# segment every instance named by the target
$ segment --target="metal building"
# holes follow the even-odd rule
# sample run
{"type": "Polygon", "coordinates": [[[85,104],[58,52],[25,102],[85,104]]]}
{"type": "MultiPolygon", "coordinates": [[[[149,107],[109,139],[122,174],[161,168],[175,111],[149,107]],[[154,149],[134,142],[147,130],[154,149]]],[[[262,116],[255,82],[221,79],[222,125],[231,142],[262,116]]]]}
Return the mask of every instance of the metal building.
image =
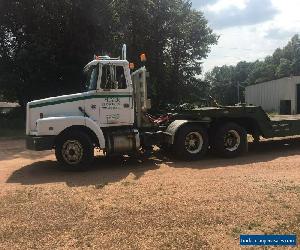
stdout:
{"type": "Polygon", "coordinates": [[[300,76],[291,76],[258,84],[247,86],[245,92],[245,100],[247,104],[251,105],[261,106],[265,111],[270,112],[274,112],[282,114],[300,114],[300,76]]]}

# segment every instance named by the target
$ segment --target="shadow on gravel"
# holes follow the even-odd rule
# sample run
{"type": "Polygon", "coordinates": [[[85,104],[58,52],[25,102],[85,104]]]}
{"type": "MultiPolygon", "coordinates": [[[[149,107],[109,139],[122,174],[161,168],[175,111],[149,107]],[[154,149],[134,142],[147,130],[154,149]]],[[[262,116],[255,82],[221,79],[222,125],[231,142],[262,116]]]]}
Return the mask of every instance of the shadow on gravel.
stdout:
{"type": "Polygon", "coordinates": [[[76,172],[60,170],[56,161],[40,161],[23,167],[16,171],[8,178],[7,183],[19,183],[23,185],[28,185],[48,183],[57,183],[62,182],[71,187],[96,185],[100,186],[109,183],[118,182],[126,178],[129,174],[133,174],[133,178],[136,179],[140,178],[145,172],[159,168],[159,164],[161,161],[154,159],[152,160],[148,158],[144,161],[141,161],[133,158],[119,157],[110,158],[102,157],[96,157],[92,165],[87,168],[87,171],[76,172]]]}
{"type": "Polygon", "coordinates": [[[148,171],[158,169],[162,163],[175,168],[184,168],[205,169],[223,167],[231,167],[237,165],[245,165],[253,163],[267,162],[280,157],[285,157],[300,154],[300,138],[290,139],[268,141],[264,141],[256,145],[250,143],[248,154],[234,159],[225,159],[219,158],[210,152],[206,158],[202,160],[193,162],[179,161],[175,160],[173,156],[166,154],[161,150],[154,151],[152,156],[141,159],[127,158],[123,157],[113,158],[97,157],[92,165],[84,172],[66,172],[59,169],[56,161],[41,161],[25,166],[14,172],[7,180],[8,183],[20,183],[24,185],[28,185],[48,183],[55,183],[62,182],[71,187],[81,186],[98,185],[102,186],[108,183],[118,182],[126,178],[129,174],[133,174],[134,179],[138,179],[148,171]]]}
{"type": "Polygon", "coordinates": [[[249,164],[258,163],[262,163],[271,161],[277,158],[291,156],[296,155],[300,155],[300,138],[293,138],[289,139],[273,140],[265,141],[261,141],[259,144],[249,143],[249,149],[247,153],[242,156],[235,158],[227,159],[219,157],[212,152],[209,152],[206,158],[200,161],[194,162],[175,161],[171,164],[167,164],[171,167],[180,168],[186,167],[185,168],[205,169],[223,167],[230,167],[238,165],[241,166],[249,164]]]}

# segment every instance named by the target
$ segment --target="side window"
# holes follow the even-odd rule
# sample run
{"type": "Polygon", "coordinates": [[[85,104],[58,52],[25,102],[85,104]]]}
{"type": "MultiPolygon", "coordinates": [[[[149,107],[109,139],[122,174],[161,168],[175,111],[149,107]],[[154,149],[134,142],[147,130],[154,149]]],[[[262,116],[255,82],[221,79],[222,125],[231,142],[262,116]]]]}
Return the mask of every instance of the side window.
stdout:
{"type": "Polygon", "coordinates": [[[116,79],[118,83],[118,89],[126,89],[127,87],[126,79],[125,75],[124,68],[123,66],[117,66],[116,69],[116,79]]]}
{"type": "Polygon", "coordinates": [[[126,89],[127,87],[126,79],[124,69],[122,66],[108,65],[103,65],[102,67],[102,71],[101,82],[100,87],[103,89],[126,89]]]}
{"type": "Polygon", "coordinates": [[[96,66],[91,70],[90,77],[88,85],[88,89],[89,91],[94,90],[96,90],[97,86],[98,75],[99,71],[99,67],[98,65],[96,66]]]}
{"type": "Polygon", "coordinates": [[[111,89],[112,85],[111,87],[111,77],[110,66],[108,65],[104,65],[103,64],[102,69],[101,83],[100,85],[101,89],[111,89]]]}

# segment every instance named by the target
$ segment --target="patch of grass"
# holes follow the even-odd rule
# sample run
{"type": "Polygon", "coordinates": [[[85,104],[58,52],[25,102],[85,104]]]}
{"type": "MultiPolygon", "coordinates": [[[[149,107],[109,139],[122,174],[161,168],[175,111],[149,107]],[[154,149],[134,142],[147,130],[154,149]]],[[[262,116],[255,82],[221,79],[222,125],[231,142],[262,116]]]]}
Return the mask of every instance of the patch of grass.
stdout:
{"type": "Polygon", "coordinates": [[[300,214],[297,214],[293,221],[292,219],[291,221],[277,224],[278,225],[274,228],[269,230],[268,233],[269,234],[295,234],[299,236],[300,234],[300,214]]]}
{"type": "Polygon", "coordinates": [[[261,226],[261,223],[254,221],[255,222],[251,222],[249,223],[247,228],[250,230],[252,230],[253,229],[261,226]]]}
{"type": "Polygon", "coordinates": [[[95,187],[95,189],[101,189],[105,187],[108,183],[106,182],[104,183],[96,184],[95,187]]]}
{"type": "Polygon", "coordinates": [[[279,115],[279,113],[277,112],[272,111],[274,112],[270,112],[266,113],[269,114],[267,115],[271,117],[274,116],[279,115]]]}
{"type": "Polygon", "coordinates": [[[282,206],[284,209],[290,209],[291,207],[291,206],[285,203],[283,203],[282,206]]]}
{"type": "Polygon", "coordinates": [[[240,227],[234,227],[232,230],[231,236],[235,238],[241,234],[242,232],[242,228],[240,227]]]}
{"type": "Polygon", "coordinates": [[[0,114],[0,137],[24,137],[25,135],[25,125],[26,121],[25,116],[25,110],[21,109],[22,108],[18,108],[6,114],[0,114]]]}
{"type": "Polygon", "coordinates": [[[135,184],[129,181],[124,181],[120,183],[124,186],[129,186],[135,184]]]}
{"type": "Polygon", "coordinates": [[[289,191],[293,193],[300,194],[300,186],[296,185],[292,185],[294,186],[286,186],[284,187],[286,191],[289,191]]]}
{"type": "Polygon", "coordinates": [[[248,230],[252,230],[252,229],[261,227],[261,223],[257,221],[253,221],[248,224],[244,224],[240,226],[237,226],[232,229],[231,236],[235,238],[236,238],[241,234],[243,233],[241,232],[246,232],[248,230]]]}
{"type": "Polygon", "coordinates": [[[269,199],[270,198],[273,200],[276,198],[272,192],[268,192],[269,199]]]}

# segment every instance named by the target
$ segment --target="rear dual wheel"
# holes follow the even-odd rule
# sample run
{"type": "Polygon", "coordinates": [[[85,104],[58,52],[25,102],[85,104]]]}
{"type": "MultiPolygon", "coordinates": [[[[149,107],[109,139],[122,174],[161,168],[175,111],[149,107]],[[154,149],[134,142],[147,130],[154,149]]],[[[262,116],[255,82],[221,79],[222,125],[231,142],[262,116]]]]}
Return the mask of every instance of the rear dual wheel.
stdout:
{"type": "Polygon", "coordinates": [[[227,123],[222,126],[218,128],[217,129],[215,135],[213,139],[212,147],[217,153],[219,155],[226,158],[231,158],[236,157],[242,154],[247,151],[248,147],[247,137],[247,133],[244,128],[235,123],[227,123]]]}
{"type": "MultiPolygon", "coordinates": [[[[207,131],[205,128],[200,125],[193,124],[189,124],[180,129],[176,137],[174,147],[174,151],[177,156],[182,159],[187,160],[197,160],[202,158],[206,153],[208,149],[209,145],[209,141],[207,131]]],[[[218,127],[212,136],[211,146],[217,153],[219,155],[226,158],[231,158],[236,157],[242,154],[247,151],[248,147],[247,137],[247,133],[244,128],[235,123],[226,123],[223,125],[218,127]]]]}
{"type": "Polygon", "coordinates": [[[197,125],[195,125],[189,124],[191,125],[187,125],[180,129],[176,137],[174,146],[174,150],[177,156],[182,159],[187,160],[197,160],[202,158],[206,153],[207,152],[209,143],[208,142],[208,135],[206,129],[201,126],[197,125]]]}

